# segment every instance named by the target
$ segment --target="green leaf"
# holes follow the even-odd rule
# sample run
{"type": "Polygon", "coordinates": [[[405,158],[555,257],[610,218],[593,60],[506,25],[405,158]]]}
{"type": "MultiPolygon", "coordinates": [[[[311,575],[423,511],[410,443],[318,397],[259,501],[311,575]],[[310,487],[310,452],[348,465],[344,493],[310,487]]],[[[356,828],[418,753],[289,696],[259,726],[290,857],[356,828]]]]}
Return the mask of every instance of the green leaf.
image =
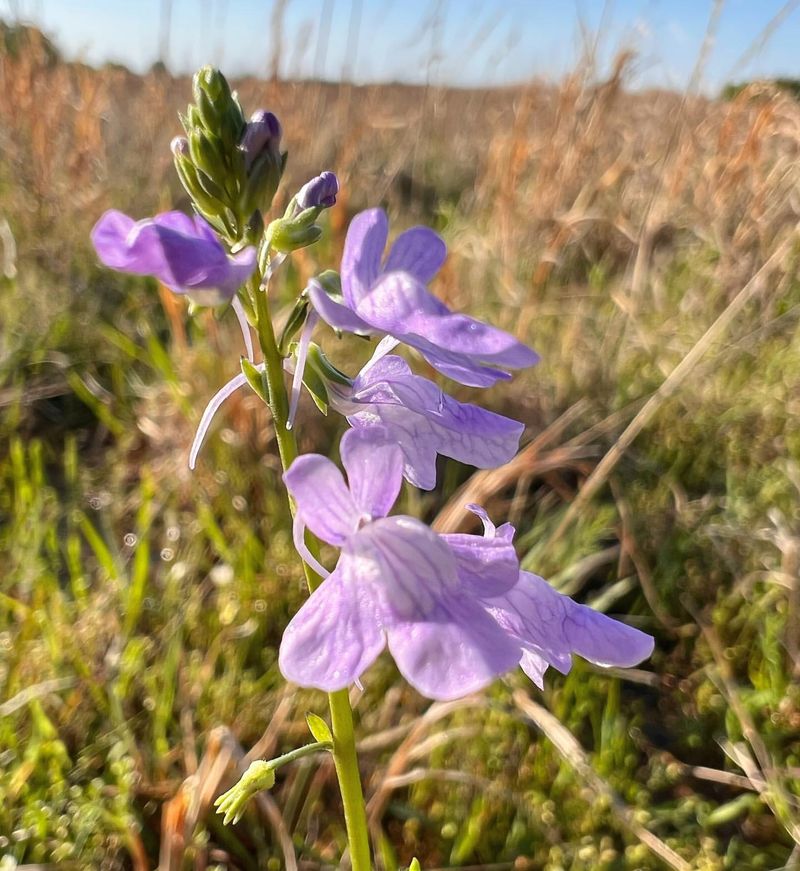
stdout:
{"type": "Polygon", "coordinates": [[[313,737],[320,743],[333,743],[333,737],[330,729],[325,721],[320,717],[313,713],[306,713],[306,720],[308,727],[313,737]]]}

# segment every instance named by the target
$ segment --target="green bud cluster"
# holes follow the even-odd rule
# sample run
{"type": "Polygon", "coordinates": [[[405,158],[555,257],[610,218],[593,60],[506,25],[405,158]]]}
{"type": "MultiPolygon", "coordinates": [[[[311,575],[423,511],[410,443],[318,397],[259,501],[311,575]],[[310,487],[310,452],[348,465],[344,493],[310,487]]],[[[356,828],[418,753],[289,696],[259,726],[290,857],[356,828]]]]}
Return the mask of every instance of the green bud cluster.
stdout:
{"type": "Polygon", "coordinates": [[[172,149],[177,172],[197,211],[232,244],[255,241],[264,230],[260,211],[269,208],[285,168],[286,154],[279,151],[280,126],[272,113],[259,113],[248,124],[238,99],[221,72],[206,65],[196,73],[193,80],[193,102],[181,118],[186,136],[173,139],[172,149]]]}

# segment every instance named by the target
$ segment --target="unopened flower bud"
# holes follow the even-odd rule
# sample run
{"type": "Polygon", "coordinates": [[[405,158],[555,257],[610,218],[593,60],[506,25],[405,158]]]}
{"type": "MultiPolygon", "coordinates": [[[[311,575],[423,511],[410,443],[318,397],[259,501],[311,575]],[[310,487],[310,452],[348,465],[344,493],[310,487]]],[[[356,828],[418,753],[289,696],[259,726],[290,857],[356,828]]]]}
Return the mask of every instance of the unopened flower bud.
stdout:
{"type": "Polygon", "coordinates": [[[172,152],[175,157],[189,157],[189,145],[188,141],[185,137],[177,136],[172,139],[170,146],[172,152]]]}
{"type": "Polygon", "coordinates": [[[245,129],[240,146],[245,155],[246,168],[248,172],[257,158],[265,152],[269,152],[277,159],[279,155],[282,127],[277,117],[271,111],[259,110],[253,114],[245,129]]]}
{"type": "Polygon", "coordinates": [[[339,188],[338,177],[332,172],[326,171],[307,182],[300,190],[296,196],[296,201],[300,210],[317,207],[329,208],[335,204],[339,188]]]}

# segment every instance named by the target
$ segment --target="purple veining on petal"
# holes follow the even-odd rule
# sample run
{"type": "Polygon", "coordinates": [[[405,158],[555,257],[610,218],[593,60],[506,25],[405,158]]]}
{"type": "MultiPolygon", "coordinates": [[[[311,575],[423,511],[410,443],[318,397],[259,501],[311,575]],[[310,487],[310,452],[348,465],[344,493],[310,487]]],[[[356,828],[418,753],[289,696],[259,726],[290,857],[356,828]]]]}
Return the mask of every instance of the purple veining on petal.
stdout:
{"type": "MultiPolygon", "coordinates": [[[[282,642],[279,660],[284,676],[299,684],[334,691],[356,682],[387,642],[403,675],[418,690],[431,698],[449,699],[477,690],[517,663],[523,653],[517,640],[502,629],[463,580],[458,559],[449,543],[416,518],[386,515],[397,496],[402,468],[401,452],[380,426],[365,430],[350,430],[343,439],[341,453],[348,476],[348,485],[332,462],[319,455],[306,455],[296,460],[284,476],[297,506],[296,540],[305,524],[324,539],[342,548],[337,567],[294,616],[282,642]]],[[[507,575],[506,554],[499,554],[501,542],[481,541],[483,572],[489,572],[490,553],[497,557],[497,575],[507,575]]]]}
{"type": "Polygon", "coordinates": [[[651,636],[584,605],[575,602],[567,596],[557,592],[543,579],[529,572],[521,572],[518,583],[502,596],[487,599],[485,603],[494,618],[526,648],[563,673],[569,672],[573,652],[597,665],[627,667],[634,666],[651,655],[654,642],[651,636]]]}
{"type": "Polygon", "coordinates": [[[301,685],[336,691],[357,681],[387,643],[401,673],[416,690],[433,699],[453,699],[479,689],[519,663],[540,687],[548,664],[567,671],[573,651],[601,664],[631,665],[649,655],[653,645],[649,636],[561,596],[541,579],[520,571],[512,543],[513,528],[506,524],[496,530],[481,507],[472,507],[486,522],[487,536],[438,535],[415,517],[385,516],[396,496],[402,459],[386,428],[378,426],[346,433],[342,453],[349,480],[347,484],[333,462],[316,454],[298,458],[284,476],[297,504],[296,541],[307,554],[301,533],[306,524],[323,539],[342,548],[336,568],[294,616],[282,642],[279,660],[284,676],[301,685]]]}
{"type": "Polygon", "coordinates": [[[404,457],[404,475],[414,486],[431,490],[436,484],[436,456],[440,454],[480,468],[493,468],[509,461],[516,453],[524,427],[521,423],[473,405],[459,402],[446,394],[434,383],[412,372],[406,361],[394,355],[375,356],[361,371],[350,388],[334,384],[329,387],[331,406],[346,416],[353,427],[362,429],[381,424],[400,446],[404,457]]]}
{"type": "Polygon", "coordinates": [[[400,448],[387,437],[389,433],[375,433],[352,429],[345,433],[340,442],[340,453],[354,502],[360,512],[372,519],[386,516],[396,501],[402,485],[402,462],[400,448]]]}

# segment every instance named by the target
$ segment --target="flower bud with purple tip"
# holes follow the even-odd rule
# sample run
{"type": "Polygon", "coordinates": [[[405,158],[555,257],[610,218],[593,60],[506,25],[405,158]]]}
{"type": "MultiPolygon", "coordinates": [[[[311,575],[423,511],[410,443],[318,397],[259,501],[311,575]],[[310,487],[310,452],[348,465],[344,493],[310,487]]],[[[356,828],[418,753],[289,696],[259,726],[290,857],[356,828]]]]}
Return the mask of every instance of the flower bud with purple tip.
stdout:
{"type": "Polygon", "coordinates": [[[239,146],[245,155],[245,163],[248,173],[256,160],[265,153],[270,153],[274,158],[279,158],[282,133],[282,127],[277,117],[271,112],[264,110],[259,110],[253,114],[247,124],[239,146]]]}
{"type": "Polygon", "coordinates": [[[339,191],[339,184],[337,176],[332,171],[325,171],[307,182],[296,195],[297,206],[302,210],[317,207],[328,208],[334,205],[339,191]]]}
{"type": "Polygon", "coordinates": [[[183,157],[184,158],[188,158],[190,153],[189,148],[189,144],[187,138],[182,136],[176,136],[171,140],[170,147],[175,158],[183,157]]]}

